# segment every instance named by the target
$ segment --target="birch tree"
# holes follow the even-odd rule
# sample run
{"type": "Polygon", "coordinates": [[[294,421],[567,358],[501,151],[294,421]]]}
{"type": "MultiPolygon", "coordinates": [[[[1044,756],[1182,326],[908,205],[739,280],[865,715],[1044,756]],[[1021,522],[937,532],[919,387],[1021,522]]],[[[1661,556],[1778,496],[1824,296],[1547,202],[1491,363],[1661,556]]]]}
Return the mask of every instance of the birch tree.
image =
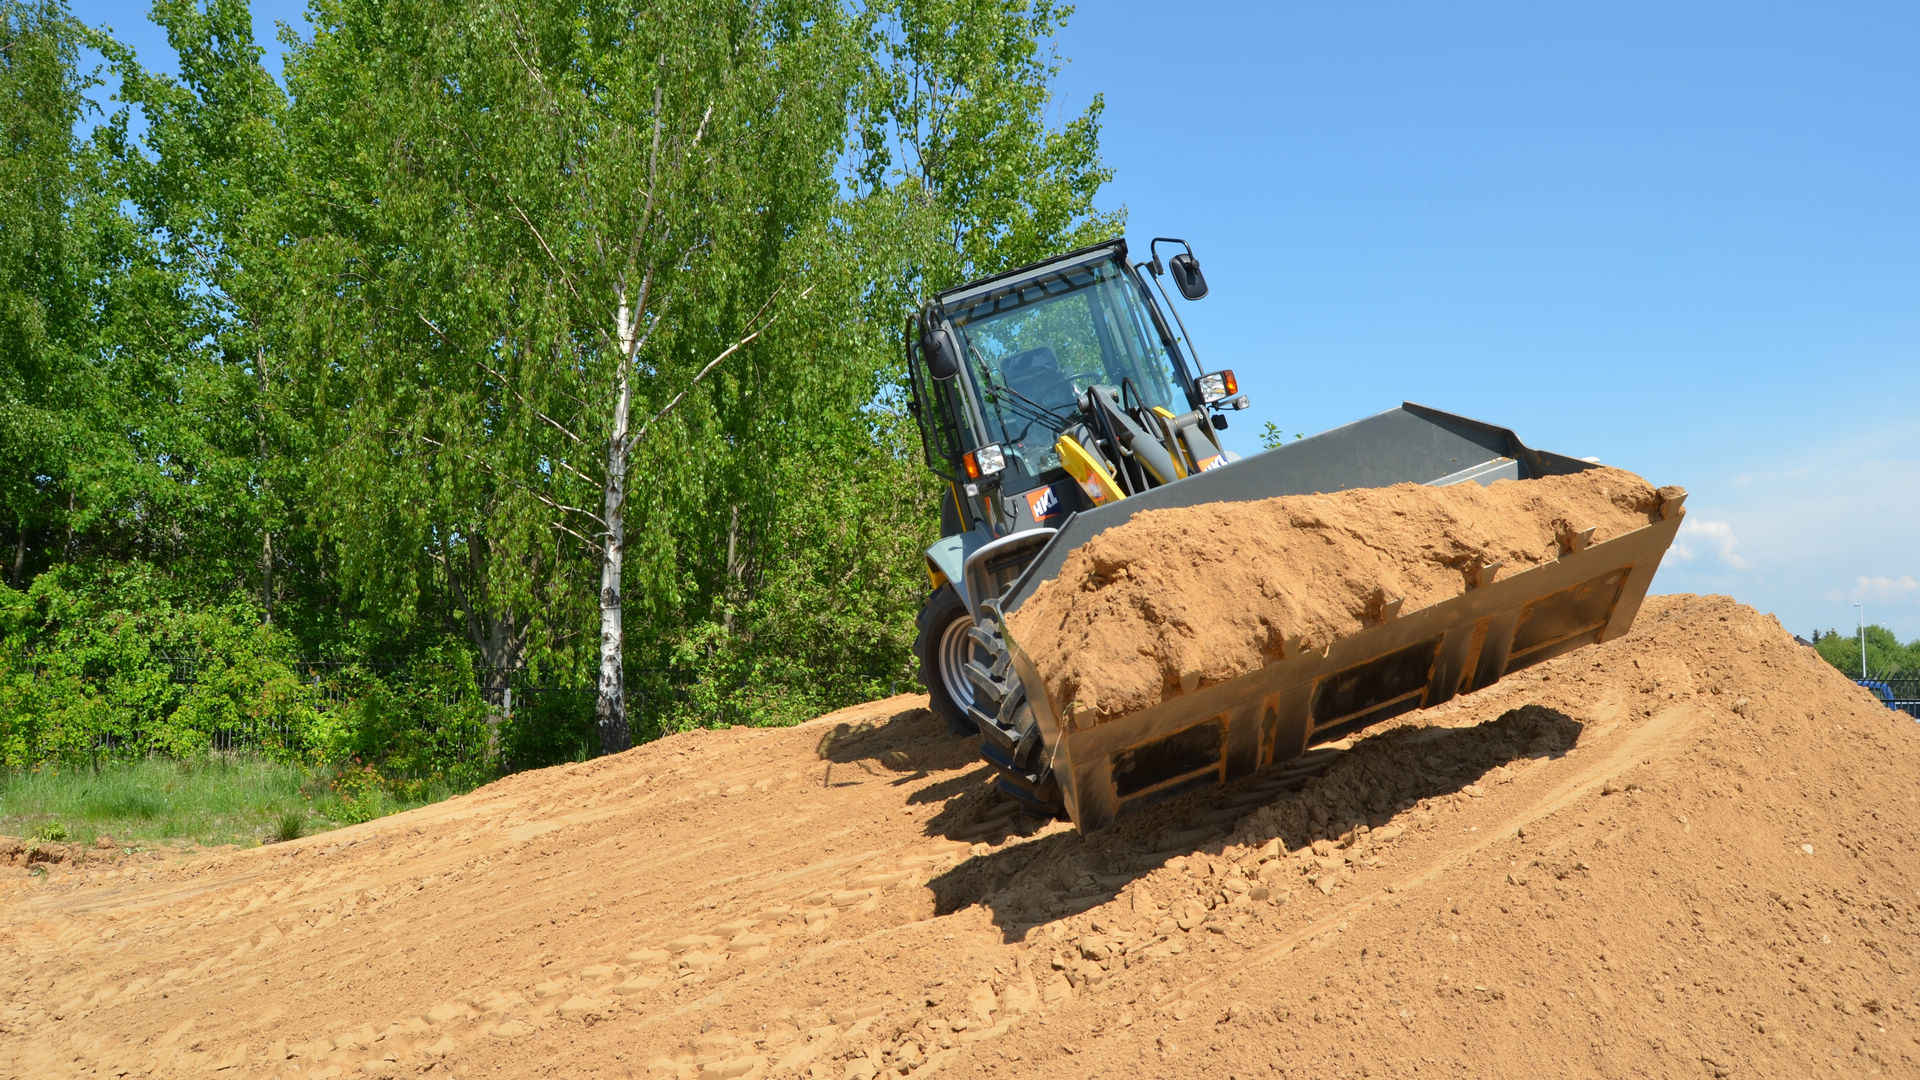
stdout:
{"type": "Polygon", "coordinates": [[[632,738],[624,694],[624,624],[636,580],[648,615],[661,615],[685,586],[679,520],[717,470],[708,382],[728,365],[773,364],[755,351],[761,334],[809,296],[807,238],[821,233],[835,195],[831,170],[843,137],[850,45],[836,4],[791,1],[747,6],[717,2],[652,5],[640,12],[520,2],[391,4],[336,0],[315,5],[315,40],[297,51],[290,69],[304,182],[324,212],[308,238],[310,303],[300,317],[326,434],[341,466],[323,503],[336,537],[383,536],[377,557],[342,550],[344,568],[362,587],[424,598],[443,591],[490,666],[513,668],[536,654],[592,653],[598,670],[597,721],[604,750],[623,748],[632,738]],[[576,647],[583,606],[591,609],[598,640],[576,647]]]}
{"type": "Polygon", "coordinates": [[[0,5],[0,229],[0,533],[7,541],[0,559],[0,577],[21,587],[32,573],[72,553],[83,478],[104,437],[97,408],[108,379],[100,361],[95,313],[117,238],[102,146],[76,134],[83,120],[96,115],[85,95],[100,81],[80,68],[80,50],[88,36],[62,3],[8,0],[0,5]]]}
{"type": "Polygon", "coordinates": [[[127,210],[152,249],[140,306],[115,320],[116,349],[153,350],[137,415],[165,466],[145,486],[149,505],[164,504],[197,538],[193,557],[170,560],[191,566],[216,591],[244,587],[255,596],[264,621],[272,623],[284,585],[279,568],[291,558],[304,473],[285,410],[286,382],[278,370],[284,224],[290,213],[282,122],[288,102],[264,67],[245,0],[159,0],[152,13],[177,61],[178,76],[158,74],[129,49],[111,41],[103,46],[118,80],[118,98],[139,108],[145,121],[138,135],[119,142],[127,210]]]}

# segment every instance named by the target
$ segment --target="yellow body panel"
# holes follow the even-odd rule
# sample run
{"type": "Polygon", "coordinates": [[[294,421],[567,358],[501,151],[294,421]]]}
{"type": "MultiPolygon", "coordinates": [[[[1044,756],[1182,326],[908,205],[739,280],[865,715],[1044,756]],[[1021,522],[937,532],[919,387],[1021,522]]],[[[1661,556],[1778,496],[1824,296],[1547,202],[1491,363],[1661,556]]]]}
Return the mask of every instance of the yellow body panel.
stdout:
{"type": "Polygon", "coordinates": [[[1055,445],[1063,465],[1096,506],[1124,498],[1124,493],[1115,479],[1099,458],[1071,436],[1061,435],[1055,445]]]}
{"type": "Polygon", "coordinates": [[[1184,478],[1195,471],[1189,456],[1181,442],[1175,435],[1173,426],[1174,414],[1163,406],[1153,406],[1151,412],[1163,422],[1160,432],[1160,438],[1173,459],[1178,478],[1184,478]]]}

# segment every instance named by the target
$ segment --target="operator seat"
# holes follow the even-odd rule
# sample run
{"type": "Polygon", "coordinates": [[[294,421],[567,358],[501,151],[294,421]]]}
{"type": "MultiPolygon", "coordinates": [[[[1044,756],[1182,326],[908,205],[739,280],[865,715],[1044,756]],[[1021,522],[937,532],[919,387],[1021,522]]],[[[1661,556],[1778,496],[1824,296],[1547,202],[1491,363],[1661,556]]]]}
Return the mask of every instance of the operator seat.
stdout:
{"type": "Polygon", "coordinates": [[[1074,408],[1076,393],[1072,383],[1061,370],[1051,347],[1039,346],[1010,355],[1001,364],[1002,377],[1008,386],[1040,406],[1056,410],[1068,410],[1074,408]]]}

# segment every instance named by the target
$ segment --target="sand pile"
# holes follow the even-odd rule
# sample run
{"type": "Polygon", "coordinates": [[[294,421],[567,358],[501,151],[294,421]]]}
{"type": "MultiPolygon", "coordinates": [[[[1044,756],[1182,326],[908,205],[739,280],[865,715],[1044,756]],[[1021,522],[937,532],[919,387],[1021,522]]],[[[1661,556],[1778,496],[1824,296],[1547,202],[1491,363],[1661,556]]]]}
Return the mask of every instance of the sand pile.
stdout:
{"type": "Polygon", "coordinates": [[[1764,616],[1721,597],[1650,597],[1630,634],[1520,671],[1488,688],[1368,730],[1303,787],[1266,776],[1147,808],[1094,835],[1025,821],[995,792],[968,741],[946,738],[919,696],[892,699],[793,729],[690,733],[597,761],[512,777],[462,798],[331,834],[188,860],[0,868],[0,1077],[559,1076],[857,1080],[950,1077],[1845,1077],[1920,1076],[1920,724],[1875,702],[1764,616]]]}
{"type": "Polygon", "coordinates": [[[1122,715],[1156,704],[1179,687],[1184,675],[1210,685],[1259,669],[1297,639],[1313,650],[1365,627],[1386,598],[1401,597],[1405,614],[1461,594],[1473,569],[1497,561],[1503,578],[1557,558],[1561,535],[1592,528],[1595,544],[1657,521],[1661,500],[1680,489],[1657,489],[1625,470],[1598,468],[1570,476],[1437,487],[1412,484],[1143,512],[1070,553],[1058,574],[1009,617],[1012,634],[1042,672],[1053,700],[1094,718],[1122,715]]]}
{"type": "Polygon", "coordinates": [[[1049,1048],[1097,1046],[1100,1061],[1144,1061],[1138,1075],[1611,1076],[1920,1076],[1920,849],[1909,826],[1920,814],[1920,725],[1878,704],[1765,617],[1724,597],[1651,597],[1627,637],[1559,658],[1362,739],[1305,788],[1266,797],[1253,779],[1240,809],[1232,788],[1121,821],[1080,848],[1043,854],[992,902],[1009,923],[1052,945],[1048,963],[1108,1002],[1108,1012],[1021,1030],[1012,1048],[1064,1069],[1077,1059],[1049,1048]],[[1147,851],[1179,850],[1068,928],[1041,914],[1069,884],[1147,851]],[[1194,821],[1220,821],[1214,842],[1191,840],[1194,821]],[[1192,966],[1153,986],[1168,953],[1192,966]]]}

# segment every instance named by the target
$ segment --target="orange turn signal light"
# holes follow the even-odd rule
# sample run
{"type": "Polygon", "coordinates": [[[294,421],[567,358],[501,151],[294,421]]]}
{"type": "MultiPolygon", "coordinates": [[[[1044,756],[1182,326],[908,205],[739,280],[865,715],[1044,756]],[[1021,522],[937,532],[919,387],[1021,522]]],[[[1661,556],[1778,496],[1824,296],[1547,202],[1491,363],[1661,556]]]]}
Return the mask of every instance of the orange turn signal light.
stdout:
{"type": "Polygon", "coordinates": [[[997,444],[991,444],[969,451],[963,456],[962,463],[968,479],[975,480],[1001,472],[1005,467],[1005,457],[1002,447],[997,444]]]}

